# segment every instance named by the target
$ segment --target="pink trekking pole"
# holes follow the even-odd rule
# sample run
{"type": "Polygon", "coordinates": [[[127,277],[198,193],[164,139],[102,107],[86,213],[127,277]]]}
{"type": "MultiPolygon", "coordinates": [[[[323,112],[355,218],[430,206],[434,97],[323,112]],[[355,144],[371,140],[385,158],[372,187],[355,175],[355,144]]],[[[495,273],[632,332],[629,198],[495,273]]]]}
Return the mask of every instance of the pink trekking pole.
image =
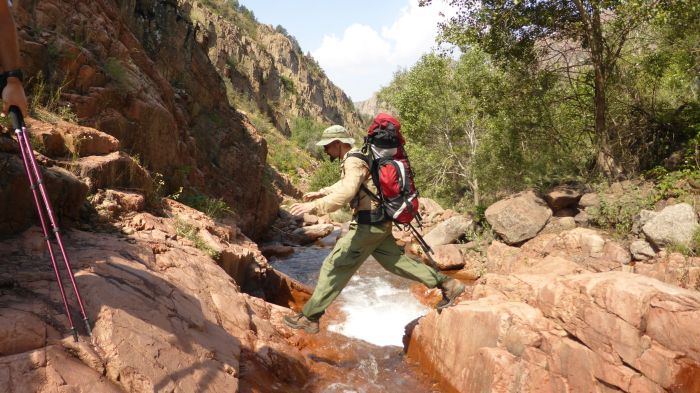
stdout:
{"type": "Polygon", "coordinates": [[[26,174],[28,178],[50,256],[53,269],[55,273],[61,296],[74,340],[78,342],[78,336],[74,325],[60,273],[49,234],[46,218],[47,215],[52,231],[58,245],[75,294],[88,335],[92,336],[91,326],[73,273],[71,264],[63,244],[55,216],[43,182],[43,178],[35,159],[21,112],[15,105],[9,108],[9,116],[18,141],[26,174]]]}

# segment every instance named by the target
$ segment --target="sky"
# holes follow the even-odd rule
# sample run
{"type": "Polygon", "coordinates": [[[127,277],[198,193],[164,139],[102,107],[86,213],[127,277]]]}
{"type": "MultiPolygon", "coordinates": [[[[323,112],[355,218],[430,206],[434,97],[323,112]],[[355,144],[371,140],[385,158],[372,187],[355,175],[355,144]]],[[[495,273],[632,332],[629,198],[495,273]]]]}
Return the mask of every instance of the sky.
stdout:
{"type": "Polygon", "coordinates": [[[252,10],[259,22],[275,26],[281,25],[298,40],[304,53],[310,52],[318,62],[331,80],[355,101],[366,100],[383,86],[389,85],[396,70],[409,68],[425,53],[436,47],[435,38],[438,32],[438,23],[450,14],[445,4],[439,0],[429,7],[418,7],[418,0],[363,0],[345,1],[311,0],[239,0],[241,4],[252,10]]]}

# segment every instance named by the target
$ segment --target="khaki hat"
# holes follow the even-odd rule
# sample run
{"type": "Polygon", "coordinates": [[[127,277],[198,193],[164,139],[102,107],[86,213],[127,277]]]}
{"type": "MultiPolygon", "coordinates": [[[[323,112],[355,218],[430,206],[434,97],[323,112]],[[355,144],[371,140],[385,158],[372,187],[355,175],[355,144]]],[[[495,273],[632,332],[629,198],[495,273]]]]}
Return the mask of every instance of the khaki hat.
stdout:
{"type": "Polygon", "coordinates": [[[340,125],[334,125],[329,127],[324,130],[322,135],[322,139],[315,144],[318,146],[325,146],[331,143],[336,140],[346,143],[351,145],[355,143],[355,140],[350,134],[346,128],[340,125]]]}

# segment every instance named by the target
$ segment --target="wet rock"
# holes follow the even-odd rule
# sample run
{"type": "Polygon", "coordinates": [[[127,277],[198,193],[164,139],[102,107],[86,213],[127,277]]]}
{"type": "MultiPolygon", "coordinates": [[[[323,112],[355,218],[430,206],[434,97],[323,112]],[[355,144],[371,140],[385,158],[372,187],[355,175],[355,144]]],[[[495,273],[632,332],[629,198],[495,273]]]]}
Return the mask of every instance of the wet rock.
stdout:
{"type": "Polygon", "coordinates": [[[294,230],[292,234],[297,241],[301,244],[308,244],[313,242],[330,234],[334,230],[334,226],[331,224],[316,224],[294,230]]]}
{"type": "Polygon", "coordinates": [[[294,253],[294,248],[290,246],[283,245],[283,244],[276,243],[274,244],[269,244],[261,246],[260,250],[266,258],[277,257],[285,257],[290,255],[294,253]]]}
{"type": "Polygon", "coordinates": [[[290,308],[298,312],[300,312],[304,305],[312,295],[313,289],[295,280],[283,273],[276,271],[268,271],[265,276],[262,288],[266,301],[282,306],[290,308]]]}
{"type": "Polygon", "coordinates": [[[515,244],[533,238],[545,225],[552,215],[552,211],[549,209],[544,201],[536,196],[533,192],[529,191],[508,198],[495,203],[487,208],[485,215],[489,223],[492,227],[504,240],[507,244],[515,244]]]}

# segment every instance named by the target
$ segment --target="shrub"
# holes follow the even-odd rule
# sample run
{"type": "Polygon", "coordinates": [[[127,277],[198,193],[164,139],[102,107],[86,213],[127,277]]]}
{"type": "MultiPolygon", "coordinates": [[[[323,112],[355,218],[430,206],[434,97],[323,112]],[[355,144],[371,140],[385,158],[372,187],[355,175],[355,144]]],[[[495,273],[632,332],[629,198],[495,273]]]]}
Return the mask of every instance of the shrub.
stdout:
{"type": "Polygon", "coordinates": [[[322,133],[327,126],[307,117],[297,117],[292,120],[291,125],[291,141],[298,147],[307,151],[311,155],[317,158],[321,158],[321,150],[314,144],[319,140],[322,133]]]}
{"type": "Polygon", "coordinates": [[[61,98],[64,90],[69,82],[65,79],[58,84],[53,84],[46,80],[41,70],[37,75],[28,81],[26,85],[31,86],[29,97],[30,97],[29,108],[33,116],[40,120],[54,124],[61,120],[77,123],[78,119],[70,103],[62,102],[61,98]]]}
{"type": "Polygon", "coordinates": [[[340,166],[339,161],[335,161],[323,160],[318,168],[312,175],[309,183],[310,189],[317,190],[332,185],[340,179],[340,166]]]}
{"type": "Polygon", "coordinates": [[[234,210],[222,199],[210,197],[195,190],[191,190],[183,191],[182,186],[176,193],[169,196],[171,198],[177,201],[193,208],[201,212],[214,219],[220,218],[229,215],[235,214],[234,210]]]}
{"type": "Polygon", "coordinates": [[[631,189],[626,191],[620,195],[607,195],[603,192],[599,192],[600,202],[600,207],[592,207],[588,209],[590,216],[591,223],[602,228],[614,231],[616,235],[623,237],[630,233],[634,224],[636,217],[642,209],[651,209],[655,200],[653,191],[645,191],[636,186],[631,189]]]}
{"type": "Polygon", "coordinates": [[[205,253],[213,259],[217,260],[220,258],[221,254],[206,243],[206,242],[198,233],[199,229],[194,225],[189,223],[180,217],[175,217],[176,234],[191,241],[194,245],[194,247],[205,253]]]}

